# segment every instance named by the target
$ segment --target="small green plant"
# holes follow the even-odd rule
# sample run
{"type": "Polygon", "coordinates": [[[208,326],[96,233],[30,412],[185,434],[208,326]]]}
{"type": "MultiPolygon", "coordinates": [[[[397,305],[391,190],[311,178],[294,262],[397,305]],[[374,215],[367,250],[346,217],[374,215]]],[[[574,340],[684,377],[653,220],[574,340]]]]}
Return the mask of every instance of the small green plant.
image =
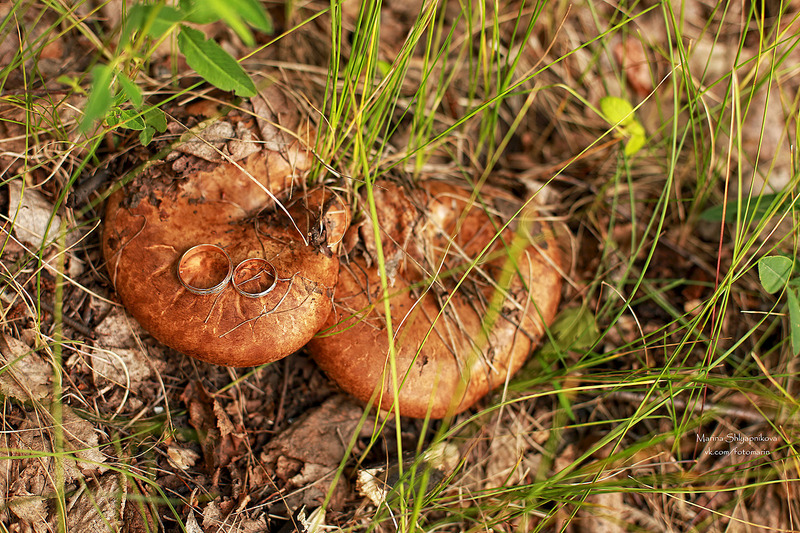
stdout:
{"type": "Polygon", "coordinates": [[[267,33],[272,32],[272,25],[266,10],[255,0],[209,1],[181,0],[176,7],[167,6],[164,2],[153,4],[136,4],[129,10],[121,31],[118,51],[107,64],[97,64],[92,71],[92,84],[80,129],[85,133],[98,120],[105,120],[109,126],[139,131],[142,144],[148,144],[156,131],[163,132],[166,128],[166,117],[156,106],[147,106],[136,82],[136,76],[149,57],[149,52],[177,33],[177,45],[188,65],[207,82],[223,90],[230,91],[241,97],[256,96],[256,85],[238,62],[213,39],[206,39],[204,33],[186,24],[205,24],[222,21],[229,25],[246,44],[253,45],[255,41],[249,26],[267,33]]]}
{"type": "MultiPolygon", "coordinates": [[[[789,314],[791,345],[793,353],[800,353],[800,277],[797,264],[789,255],[764,255],[757,263],[760,284],[770,294],[775,294],[786,287],[787,302],[789,314]]],[[[797,201],[785,192],[762,194],[744,199],[731,201],[704,210],[700,215],[700,220],[733,224],[739,222],[745,227],[756,225],[760,229],[775,214],[791,209],[797,201]]]]}
{"type": "Polygon", "coordinates": [[[636,119],[633,106],[627,100],[617,97],[613,97],[609,96],[601,99],[600,104],[601,111],[605,119],[618,130],[619,134],[626,139],[625,144],[624,152],[626,156],[631,156],[635,154],[645,145],[646,139],[646,133],[643,125],[636,119]]]}
{"type": "Polygon", "coordinates": [[[764,290],[773,295],[785,287],[789,314],[790,334],[793,354],[797,354],[800,350],[800,278],[797,271],[797,264],[789,257],[783,255],[763,256],[758,263],[759,278],[764,290]]]}
{"type": "Polygon", "coordinates": [[[106,120],[109,126],[113,127],[117,126],[137,131],[140,131],[139,138],[140,142],[146,146],[152,139],[156,131],[163,133],[166,129],[167,123],[166,116],[161,110],[156,107],[147,108],[143,110],[139,107],[132,109],[126,109],[120,105],[115,105],[107,116],[106,120]]]}
{"type": "Polygon", "coordinates": [[[790,199],[784,194],[763,194],[743,204],[743,210],[739,210],[739,203],[734,201],[721,205],[714,206],[703,211],[700,215],[700,219],[704,221],[719,222],[723,220],[723,213],[725,223],[735,223],[740,217],[748,223],[760,220],[772,213],[786,209],[790,203],[790,199]]]}

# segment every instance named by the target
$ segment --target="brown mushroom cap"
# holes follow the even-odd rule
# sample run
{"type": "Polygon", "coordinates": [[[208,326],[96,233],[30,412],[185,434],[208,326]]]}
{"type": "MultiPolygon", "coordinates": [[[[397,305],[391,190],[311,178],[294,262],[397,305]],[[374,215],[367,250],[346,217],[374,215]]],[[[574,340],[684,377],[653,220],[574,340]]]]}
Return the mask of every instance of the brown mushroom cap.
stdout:
{"type": "MultiPolygon", "coordinates": [[[[401,187],[390,184],[376,185],[375,197],[386,265],[389,299],[394,336],[396,371],[400,384],[399,411],[404,416],[439,418],[465,410],[519,369],[543,336],[544,326],[553,320],[560,299],[562,254],[551,227],[533,218],[529,210],[500,233],[501,228],[520,204],[500,190],[483,187],[480,197],[484,204],[471,202],[471,190],[437,181],[422,182],[414,194],[406,194],[401,187]],[[499,232],[501,237],[481,257],[481,252],[499,232]],[[458,282],[476,258],[477,263],[459,287],[458,282]]],[[[322,332],[307,345],[315,360],[342,388],[365,402],[376,394],[376,405],[391,410],[394,398],[390,364],[390,348],[379,270],[374,260],[372,226],[367,218],[358,235],[347,235],[354,249],[349,253],[349,264],[344,260],[335,292],[335,309],[322,332]]]]}
{"type": "MultiPolygon", "coordinates": [[[[197,359],[230,366],[251,366],[277,360],[301,348],[322,326],[331,311],[331,295],[338,276],[337,244],[348,223],[347,211],[329,189],[307,193],[297,188],[293,197],[281,195],[289,215],[277,207],[264,189],[280,196],[310,164],[305,152],[296,145],[281,152],[262,150],[237,163],[219,163],[181,179],[140,177],[108,199],[103,244],[108,271],[122,302],[139,323],[161,342],[197,359]],[[188,291],[178,280],[177,267],[182,254],[198,244],[215,244],[228,252],[234,266],[248,258],[263,258],[273,265],[278,278],[274,290],[259,298],[244,297],[229,284],[218,294],[199,295],[188,291]]],[[[198,278],[222,279],[226,265],[222,254],[193,257],[184,264],[190,284],[199,284],[198,278]]],[[[256,293],[257,289],[246,287],[247,292],[256,293]]]]}

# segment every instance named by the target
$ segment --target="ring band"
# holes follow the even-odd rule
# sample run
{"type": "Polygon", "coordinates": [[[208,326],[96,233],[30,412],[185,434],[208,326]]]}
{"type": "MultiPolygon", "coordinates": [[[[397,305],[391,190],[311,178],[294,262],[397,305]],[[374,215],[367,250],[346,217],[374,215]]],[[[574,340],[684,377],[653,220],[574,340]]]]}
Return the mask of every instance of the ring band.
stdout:
{"type": "Polygon", "coordinates": [[[192,293],[199,295],[217,294],[223,290],[232,277],[234,272],[233,263],[228,253],[222,247],[212,244],[201,244],[193,247],[186,251],[181,257],[178,263],[177,270],[178,279],[182,286],[192,293]],[[225,257],[228,266],[227,271],[223,279],[215,285],[210,287],[197,287],[185,281],[182,272],[185,262],[192,257],[201,253],[211,253],[220,254],[225,257]]]}
{"type": "Polygon", "coordinates": [[[237,292],[242,295],[249,298],[259,298],[271,292],[276,286],[278,279],[277,272],[273,264],[266,260],[261,258],[250,258],[244,260],[237,265],[231,278],[232,284],[237,292]],[[262,291],[255,293],[248,292],[241,288],[240,285],[256,279],[260,276],[262,272],[267,272],[267,267],[273,279],[272,283],[268,287],[262,291]],[[258,265],[259,269],[257,275],[244,280],[238,281],[236,276],[242,268],[252,267],[258,265]]]}

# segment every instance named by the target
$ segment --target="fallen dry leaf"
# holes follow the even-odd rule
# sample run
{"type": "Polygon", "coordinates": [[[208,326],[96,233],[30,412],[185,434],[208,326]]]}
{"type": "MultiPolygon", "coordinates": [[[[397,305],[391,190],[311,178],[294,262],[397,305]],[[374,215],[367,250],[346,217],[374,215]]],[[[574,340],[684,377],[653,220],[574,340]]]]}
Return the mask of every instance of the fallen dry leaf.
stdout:
{"type": "Polygon", "coordinates": [[[185,524],[185,533],[204,533],[203,529],[202,529],[198,523],[193,510],[190,511],[185,524]]]}
{"type": "Polygon", "coordinates": [[[13,337],[0,335],[0,362],[2,366],[0,373],[0,394],[7,397],[12,397],[21,401],[42,400],[50,396],[52,390],[51,383],[53,372],[51,365],[45,361],[25,343],[13,337]]]}
{"type": "Polygon", "coordinates": [[[48,532],[47,511],[47,504],[43,496],[27,493],[17,493],[14,498],[9,501],[9,507],[13,513],[20,521],[19,525],[23,527],[23,531],[32,531],[36,533],[44,533],[48,532]]]}
{"type": "Polygon", "coordinates": [[[137,346],[136,336],[141,335],[143,331],[129,314],[123,308],[115,307],[110,310],[106,316],[95,328],[95,333],[100,343],[105,347],[124,348],[133,348],[137,346]]]}
{"type": "Polygon", "coordinates": [[[288,96],[274,85],[270,85],[261,90],[259,95],[250,99],[253,110],[265,149],[271,151],[280,152],[290,156],[290,164],[294,165],[296,157],[292,153],[286,154],[286,148],[293,142],[294,138],[289,132],[297,132],[303,137],[309,133],[305,131],[297,131],[301,123],[296,114],[287,111],[297,106],[291,103],[288,96]]]}
{"type": "Polygon", "coordinates": [[[67,519],[67,530],[83,533],[106,533],[119,530],[122,524],[126,502],[125,484],[121,484],[121,474],[114,472],[107,472],[96,481],[89,481],[84,489],[68,508],[67,519]]]}
{"type": "Polygon", "coordinates": [[[207,529],[218,528],[223,522],[223,514],[217,501],[216,500],[208,503],[203,510],[203,517],[202,526],[207,529]]]}
{"type": "Polygon", "coordinates": [[[194,466],[201,456],[193,450],[175,445],[171,445],[167,448],[167,452],[170,462],[177,468],[184,471],[194,466]]]}
{"type": "Polygon", "coordinates": [[[189,422],[197,431],[207,469],[211,473],[222,467],[227,466],[238,453],[244,439],[228,431],[233,425],[223,410],[219,408],[217,400],[210,395],[198,382],[191,382],[180,398],[186,404],[189,412],[189,422]],[[217,414],[225,415],[225,420],[221,421],[217,414]]]}
{"type": "Polygon", "coordinates": [[[339,395],[331,398],[299,419],[282,433],[268,443],[261,457],[266,466],[280,478],[284,480],[287,488],[305,487],[304,491],[296,497],[291,497],[287,504],[291,509],[303,505],[315,507],[321,504],[330,486],[332,474],[344,456],[347,443],[355,430],[363,412],[363,408],[347,396],[339,395]]]}
{"type": "MultiPolygon", "coordinates": [[[[141,395],[157,369],[163,369],[165,363],[162,359],[156,358],[150,359],[143,346],[137,341],[145,332],[122,308],[117,307],[112,309],[103,321],[94,328],[96,340],[85,361],[91,369],[93,382],[99,389],[111,384],[121,387],[126,393],[123,398],[127,400],[133,399],[133,405],[140,401],[141,395]]],[[[118,410],[122,409],[125,405],[119,405],[118,410]]]]}
{"type": "Polygon", "coordinates": [[[261,148],[259,141],[249,128],[246,127],[243,123],[239,122],[236,126],[236,137],[227,143],[228,152],[232,161],[240,161],[260,150],[261,148]]]}
{"type": "MultiPolygon", "coordinates": [[[[521,482],[528,470],[531,458],[525,456],[529,451],[524,434],[516,433],[507,433],[493,436],[490,444],[485,471],[485,488],[498,487],[506,485],[515,485],[521,482]]],[[[537,464],[541,455],[535,454],[537,464]]]]}
{"type": "Polygon", "coordinates": [[[7,183],[9,194],[9,204],[8,219],[13,221],[14,225],[13,233],[21,241],[37,248],[54,240],[58,234],[61,224],[61,219],[57,214],[51,218],[53,211],[53,205],[38,191],[29,187],[23,189],[21,180],[13,180],[7,183]]]}
{"type": "MultiPolygon", "coordinates": [[[[414,478],[416,484],[412,486],[405,485],[406,494],[418,493],[423,489],[419,483],[423,477],[421,472],[427,472],[427,476],[425,491],[426,495],[431,493],[445,478],[453,473],[460,460],[460,453],[457,446],[451,443],[440,442],[436,444],[422,454],[417,465],[417,474],[414,478]]],[[[396,463],[388,467],[384,466],[369,468],[359,469],[357,474],[356,488],[359,493],[367,498],[376,506],[380,506],[395,489],[400,478],[400,464],[396,463]]],[[[414,460],[404,461],[403,471],[408,472],[413,466],[414,460]]],[[[394,505],[395,501],[389,504],[394,505]]]]}
{"type": "Polygon", "coordinates": [[[186,133],[180,138],[183,142],[175,147],[177,151],[198,157],[207,161],[218,162],[224,161],[226,156],[230,156],[226,149],[228,141],[235,139],[236,131],[233,125],[228,121],[211,119],[186,133]]]}
{"type": "Polygon", "coordinates": [[[136,391],[138,385],[148,380],[152,375],[152,368],[147,362],[144,355],[140,349],[135,349],[108,347],[107,348],[96,347],[92,350],[89,360],[95,383],[100,385],[105,381],[136,391]]]}
{"type": "Polygon", "coordinates": [[[79,471],[75,478],[83,476],[90,473],[103,472],[108,469],[104,464],[107,458],[100,449],[99,440],[99,431],[88,421],[78,415],[67,405],[62,405],[62,416],[65,446],[74,453],[75,461],[74,465],[79,471]]]}
{"type": "Polygon", "coordinates": [[[628,36],[614,48],[614,54],[618,63],[620,63],[630,86],[639,98],[645,98],[653,89],[650,65],[643,45],[639,39],[628,36]]]}

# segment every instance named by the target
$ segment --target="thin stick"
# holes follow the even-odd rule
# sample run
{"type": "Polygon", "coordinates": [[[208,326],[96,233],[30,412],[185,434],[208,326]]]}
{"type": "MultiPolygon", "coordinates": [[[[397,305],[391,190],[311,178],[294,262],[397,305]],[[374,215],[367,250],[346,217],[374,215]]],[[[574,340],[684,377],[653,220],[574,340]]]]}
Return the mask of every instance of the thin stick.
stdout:
{"type": "MultiPolygon", "coordinates": [[[[91,328],[80,322],[66,315],[62,314],[61,318],[64,323],[71,328],[77,331],[88,338],[95,339],[95,335],[91,328]]],[[[54,307],[45,301],[43,300],[39,303],[43,309],[49,313],[54,314],[55,312],[54,307]]]]}
{"type": "MultiPolygon", "coordinates": [[[[774,414],[771,410],[767,410],[763,413],[755,412],[741,408],[724,405],[720,405],[709,401],[704,401],[699,405],[701,412],[708,410],[717,412],[722,415],[729,417],[736,417],[754,423],[762,423],[766,420],[772,418],[774,414]]],[[[644,401],[649,397],[645,394],[626,391],[613,391],[607,396],[614,398],[634,403],[640,403],[644,401]]],[[[671,400],[671,405],[678,410],[685,410],[688,408],[686,401],[680,398],[674,397],[671,400]]],[[[690,407],[695,410],[698,406],[694,401],[690,407]]]]}

